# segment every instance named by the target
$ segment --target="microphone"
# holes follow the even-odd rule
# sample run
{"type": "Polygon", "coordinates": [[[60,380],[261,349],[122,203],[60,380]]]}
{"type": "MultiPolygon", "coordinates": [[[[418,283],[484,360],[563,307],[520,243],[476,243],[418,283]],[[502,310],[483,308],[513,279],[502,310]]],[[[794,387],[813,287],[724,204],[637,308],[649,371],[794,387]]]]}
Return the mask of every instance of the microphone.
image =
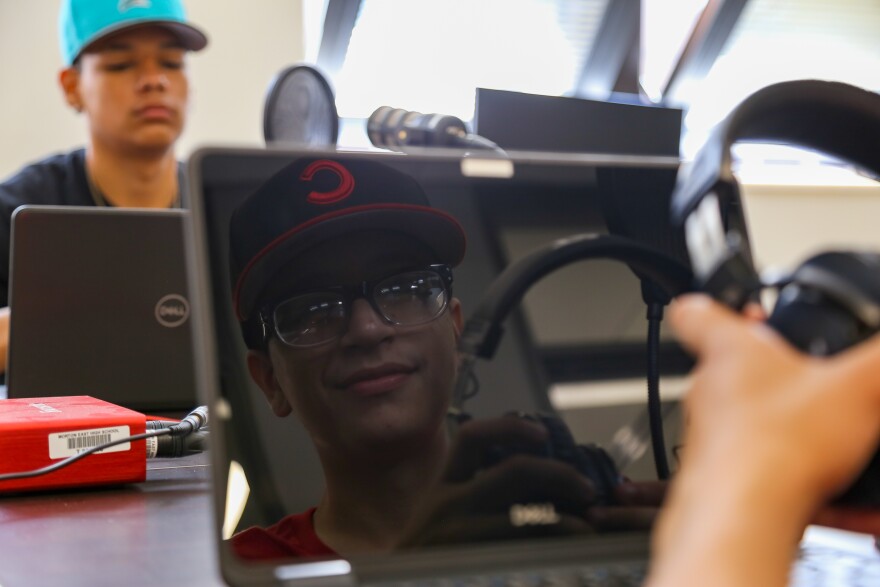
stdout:
{"type": "Polygon", "coordinates": [[[372,113],[367,122],[367,133],[373,146],[399,151],[405,151],[407,147],[441,147],[491,150],[504,153],[498,145],[488,139],[468,132],[465,123],[460,119],[454,116],[434,113],[428,114],[385,106],[381,106],[372,113]]]}

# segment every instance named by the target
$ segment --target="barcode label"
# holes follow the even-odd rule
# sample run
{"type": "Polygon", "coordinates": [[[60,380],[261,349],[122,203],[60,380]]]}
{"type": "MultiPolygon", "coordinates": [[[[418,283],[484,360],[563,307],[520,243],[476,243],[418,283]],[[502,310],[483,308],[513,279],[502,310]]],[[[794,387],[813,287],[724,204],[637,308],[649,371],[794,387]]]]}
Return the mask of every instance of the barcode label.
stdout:
{"type": "MultiPolygon", "coordinates": [[[[66,458],[77,454],[105,443],[124,438],[130,435],[130,428],[126,425],[117,427],[80,430],[50,434],[48,438],[49,452],[50,459],[57,459],[66,458]]],[[[126,442],[97,452],[96,454],[125,451],[130,450],[130,443],[126,442]]]]}
{"type": "Polygon", "coordinates": [[[96,436],[68,438],[67,441],[68,445],[67,448],[72,450],[79,449],[85,449],[94,447],[111,441],[113,437],[109,434],[94,435],[96,436]]]}

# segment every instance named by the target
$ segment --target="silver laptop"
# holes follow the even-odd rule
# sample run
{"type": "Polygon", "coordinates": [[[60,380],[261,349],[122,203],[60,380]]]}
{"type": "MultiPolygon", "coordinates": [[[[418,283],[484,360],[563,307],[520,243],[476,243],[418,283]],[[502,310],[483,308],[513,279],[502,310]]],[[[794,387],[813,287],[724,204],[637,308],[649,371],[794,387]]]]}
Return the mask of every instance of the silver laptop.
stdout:
{"type": "Polygon", "coordinates": [[[11,314],[6,390],[10,398],[76,395],[88,395],[146,413],[172,413],[191,409],[197,404],[194,377],[190,307],[184,250],[184,227],[189,218],[187,211],[57,206],[21,206],[12,216],[9,299],[11,314]]]}
{"type": "MultiPolygon", "coordinates": [[[[195,336],[198,386],[212,411],[212,461],[216,538],[222,574],[231,585],[502,585],[640,585],[648,566],[649,527],[565,538],[551,536],[427,547],[381,556],[290,558],[257,561],[237,556],[228,538],[252,526],[264,527],[316,505],[322,493],[322,471],[309,437],[294,417],[276,418],[248,374],[241,332],[232,310],[228,249],[229,222],[232,211],[270,177],[299,158],[328,156],[339,162],[365,158],[386,164],[418,180],[432,205],[457,217],[469,236],[465,261],[455,271],[455,292],[468,316],[498,273],[511,261],[557,237],[588,232],[607,232],[609,219],[626,207],[628,217],[641,216],[641,237],[671,255],[685,257],[676,237],[663,228],[678,160],[660,157],[610,157],[550,154],[515,154],[500,166],[456,153],[414,154],[358,153],[218,148],[196,150],[188,163],[193,230],[190,245],[195,336]]],[[[481,390],[465,407],[474,417],[495,416],[511,410],[555,412],[569,424],[577,442],[610,445],[617,430],[640,419],[645,405],[635,403],[578,411],[559,409],[547,398],[550,385],[575,379],[639,378],[644,376],[645,319],[638,279],[624,266],[596,261],[566,268],[549,277],[505,324],[505,334],[494,357],[476,368],[481,390]],[[553,322],[553,314],[565,305],[565,319],[553,322]]],[[[689,367],[667,339],[660,356],[666,374],[684,373],[689,367]]],[[[633,479],[655,480],[650,451],[623,472],[633,479]]],[[[667,427],[668,449],[677,443],[678,427],[667,427]]]]}

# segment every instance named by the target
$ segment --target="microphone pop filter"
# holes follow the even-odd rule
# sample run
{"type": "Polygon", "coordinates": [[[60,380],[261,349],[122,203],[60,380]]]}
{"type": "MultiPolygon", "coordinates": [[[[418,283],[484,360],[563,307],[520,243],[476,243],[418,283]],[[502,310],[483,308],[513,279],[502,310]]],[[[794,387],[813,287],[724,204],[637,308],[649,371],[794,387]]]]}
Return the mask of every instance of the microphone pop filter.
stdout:
{"type": "Polygon", "coordinates": [[[324,75],[317,69],[308,65],[300,64],[286,68],[273,79],[266,97],[264,111],[264,138],[267,144],[292,144],[314,146],[336,145],[339,128],[339,120],[333,91],[324,75]]]}

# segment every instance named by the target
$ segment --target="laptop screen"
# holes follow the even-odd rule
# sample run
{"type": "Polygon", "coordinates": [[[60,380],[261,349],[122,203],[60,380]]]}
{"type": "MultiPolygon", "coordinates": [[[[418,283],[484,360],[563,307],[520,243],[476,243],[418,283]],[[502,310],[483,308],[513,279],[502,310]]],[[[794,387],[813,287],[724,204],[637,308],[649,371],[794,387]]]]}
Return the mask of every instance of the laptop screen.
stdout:
{"type": "MultiPolygon", "coordinates": [[[[462,157],[460,153],[410,154],[209,148],[195,152],[190,161],[193,226],[189,250],[192,265],[198,387],[213,413],[212,448],[218,540],[224,574],[232,584],[252,584],[258,580],[292,581],[298,578],[335,577],[342,582],[380,583],[395,578],[448,576],[450,570],[481,573],[531,564],[565,564],[591,553],[606,561],[644,558],[650,515],[625,524],[591,523],[566,496],[556,496],[552,478],[496,480],[479,500],[475,487],[492,478],[492,468],[516,458],[517,450],[501,450],[478,432],[465,443],[447,433],[444,402],[416,399],[413,407],[364,405],[343,429],[337,426],[349,408],[323,396],[358,388],[358,402],[374,401],[391,383],[428,370],[417,351],[400,350],[405,369],[355,374],[329,347],[344,349],[353,326],[332,341],[297,346],[296,338],[316,325],[283,330],[277,308],[267,309],[276,323],[249,351],[238,316],[246,313],[241,275],[247,271],[286,276],[289,289],[297,290],[299,279],[331,287],[329,274],[350,251],[335,252],[314,241],[303,250],[317,260],[268,270],[260,263],[288,238],[260,234],[275,218],[243,227],[237,209],[272,179],[304,161],[328,161],[345,169],[374,166],[415,181],[433,208],[458,220],[468,243],[463,261],[453,269],[453,293],[464,323],[499,273],[512,262],[557,239],[590,233],[608,233],[609,222],[628,231],[618,215],[637,217],[644,227],[636,236],[662,252],[683,260],[679,236],[669,234],[664,215],[679,163],[675,158],[516,154],[505,160],[462,157]],[[424,419],[433,427],[367,451],[374,436],[416,421],[428,410],[444,412],[424,419]],[[240,240],[270,243],[242,270],[238,244],[229,245],[231,231],[240,240]],[[515,497],[530,483],[547,501],[515,497]],[[461,480],[447,462],[451,454],[468,472],[461,480]],[[579,511],[574,524],[568,524],[571,507],[579,511]],[[425,438],[425,455],[412,459],[425,438]],[[281,343],[281,331],[295,346],[281,343]],[[491,459],[474,464],[478,453],[491,459]]],[[[491,360],[479,361],[464,409],[477,424],[510,413],[550,415],[568,426],[578,446],[611,444],[618,428],[643,419],[644,404],[623,402],[569,412],[550,397],[551,386],[573,380],[636,379],[644,377],[645,318],[639,280],[623,263],[592,259],[560,268],[531,288],[519,309],[505,320],[503,337],[491,360]]],[[[685,372],[679,349],[664,337],[662,356],[668,358],[665,372],[685,372]]],[[[654,478],[648,454],[620,473],[647,482],[654,478]]],[[[387,264],[389,258],[368,256],[369,241],[352,254],[352,263],[387,264]]],[[[386,312],[376,299],[389,294],[371,282],[368,296],[374,310],[386,312]]],[[[454,376],[438,376],[448,388],[454,376]]],[[[348,309],[353,321],[358,295],[348,309]]],[[[575,483],[566,473],[560,487],[575,483]]]]}

